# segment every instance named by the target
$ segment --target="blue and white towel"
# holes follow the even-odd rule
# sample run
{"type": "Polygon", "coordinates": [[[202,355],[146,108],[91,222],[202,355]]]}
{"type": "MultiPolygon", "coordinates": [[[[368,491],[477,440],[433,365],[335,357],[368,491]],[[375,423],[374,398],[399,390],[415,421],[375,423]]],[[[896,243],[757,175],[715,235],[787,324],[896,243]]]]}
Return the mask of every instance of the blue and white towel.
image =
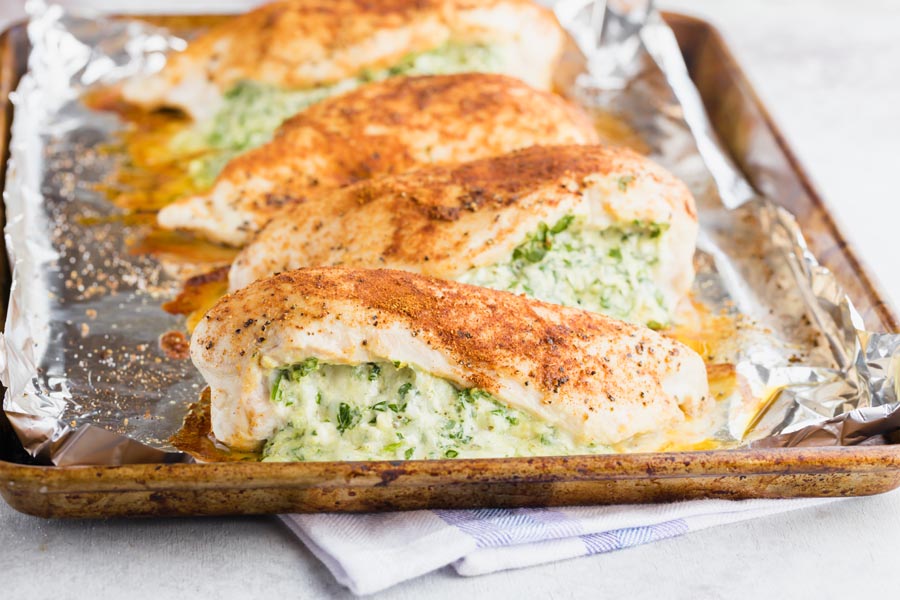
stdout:
{"type": "Polygon", "coordinates": [[[329,569],[338,581],[357,594],[369,594],[451,564],[459,575],[471,576],[572,558],[604,553],[669,538],[710,527],[822,504],[833,499],[798,499],[794,500],[751,500],[743,501],[703,500],[654,505],[632,505],[531,509],[434,510],[397,513],[352,515],[344,514],[282,515],[282,519],[329,569]]]}

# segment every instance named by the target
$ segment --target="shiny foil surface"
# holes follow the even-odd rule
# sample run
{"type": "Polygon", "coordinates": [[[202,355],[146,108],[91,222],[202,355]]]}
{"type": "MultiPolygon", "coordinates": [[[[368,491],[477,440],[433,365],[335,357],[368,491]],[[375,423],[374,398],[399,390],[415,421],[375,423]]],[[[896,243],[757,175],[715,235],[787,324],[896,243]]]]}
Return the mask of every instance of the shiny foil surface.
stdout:
{"type": "MultiPolygon", "coordinates": [[[[148,233],[147,221],[130,219],[97,188],[117,166],[117,156],[99,149],[112,145],[125,125],[116,114],[88,109],[80,99],[85,92],[163,67],[167,53],[185,48],[185,41],[168,31],[137,21],[68,14],[59,7],[31,1],[29,70],[12,98],[15,108],[6,190],[6,243],[14,277],[5,329],[0,345],[0,376],[7,389],[3,408],[28,452],[56,465],[189,461],[169,443],[205,384],[189,360],[167,351],[160,339],[168,332],[184,331],[184,318],[165,313],[160,306],[179,292],[186,270],[160,256],[133,252],[134,242],[148,233]]],[[[607,11],[605,29],[619,34],[599,36],[597,11],[590,0],[558,2],[558,18],[573,38],[573,47],[559,70],[558,89],[604,122],[612,118],[634,134],[639,149],[683,179],[696,196],[701,226],[692,301],[728,325],[728,335],[708,347],[704,358],[709,364],[733,366],[739,385],[720,403],[720,413],[710,435],[714,447],[829,445],[890,442],[900,426],[897,379],[900,362],[900,335],[868,332],[840,285],[809,251],[794,218],[773,199],[757,195],[719,146],[670,30],[656,13],[636,17],[607,11]]]]}

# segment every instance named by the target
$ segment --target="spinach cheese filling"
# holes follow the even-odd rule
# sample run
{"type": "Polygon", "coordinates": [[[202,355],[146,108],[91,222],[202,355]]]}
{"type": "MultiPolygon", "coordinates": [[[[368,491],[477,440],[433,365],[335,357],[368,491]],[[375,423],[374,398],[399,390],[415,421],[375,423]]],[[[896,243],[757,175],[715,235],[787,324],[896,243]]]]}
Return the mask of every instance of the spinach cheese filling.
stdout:
{"type": "Polygon", "coordinates": [[[571,436],[523,412],[510,408],[485,391],[474,388],[463,388],[409,365],[397,363],[370,363],[358,365],[324,364],[313,357],[300,363],[273,370],[270,376],[271,400],[288,423],[269,439],[263,450],[263,461],[390,460],[528,456],[603,452],[603,448],[575,444],[571,436]]]}
{"type": "Polygon", "coordinates": [[[615,227],[600,229],[586,227],[583,219],[568,214],[551,227],[544,223],[522,244],[515,249],[510,261],[471,269],[457,279],[461,282],[523,294],[544,301],[601,313],[623,320],[646,324],[653,328],[661,328],[670,321],[670,308],[653,275],[660,259],[661,239],[669,224],[635,221],[615,227]]]}
{"type": "Polygon", "coordinates": [[[271,85],[248,81],[240,82],[224,94],[224,104],[210,122],[184,132],[173,140],[173,149],[185,154],[209,151],[189,163],[189,172],[195,184],[200,187],[208,187],[227,162],[237,154],[268,142],[274,132],[284,120],[318,102],[349,91],[363,84],[396,76],[438,75],[468,72],[500,72],[505,64],[500,49],[493,45],[448,43],[431,51],[408,54],[395,64],[387,68],[363,71],[358,77],[341,81],[334,84],[299,90],[287,90],[271,85]]]}

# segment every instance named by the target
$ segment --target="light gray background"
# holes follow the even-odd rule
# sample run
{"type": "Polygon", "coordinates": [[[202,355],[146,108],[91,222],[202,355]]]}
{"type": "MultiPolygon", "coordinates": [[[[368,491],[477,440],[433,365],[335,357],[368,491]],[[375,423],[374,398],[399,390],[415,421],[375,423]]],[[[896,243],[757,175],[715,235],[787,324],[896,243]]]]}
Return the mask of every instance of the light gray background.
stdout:
{"type": "MultiPolygon", "coordinates": [[[[900,260],[895,259],[900,196],[895,182],[900,173],[900,0],[667,0],[661,5],[705,17],[719,25],[759,92],[865,260],[896,299],[900,287],[900,260]]],[[[900,493],[849,500],[822,507],[714,529],[616,553],[475,578],[461,578],[446,570],[395,587],[379,597],[405,599],[506,597],[678,599],[715,598],[856,598],[872,595],[895,597],[898,593],[892,564],[900,530],[900,493]]],[[[255,598],[265,596],[287,598],[340,597],[346,593],[311,554],[272,518],[80,522],[47,522],[17,514],[0,501],[0,596],[14,598],[255,598]]],[[[81,0],[96,5],[164,10],[173,0],[142,1],[81,0]]],[[[0,0],[0,25],[22,13],[20,0],[0,0]]],[[[193,0],[177,3],[183,8],[203,4],[193,0]]]]}

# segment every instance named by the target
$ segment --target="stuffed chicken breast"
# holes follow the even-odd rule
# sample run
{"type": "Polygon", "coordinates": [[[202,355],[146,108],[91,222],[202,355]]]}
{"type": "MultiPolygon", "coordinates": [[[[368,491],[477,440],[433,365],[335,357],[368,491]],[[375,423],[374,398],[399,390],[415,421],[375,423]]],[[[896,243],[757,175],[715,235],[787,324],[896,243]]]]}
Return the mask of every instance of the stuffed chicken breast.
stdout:
{"type": "Polygon", "coordinates": [[[694,351],[651,330],[585,311],[553,305],[509,293],[392,270],[358,270],[333,267],[297,270],[257,282],[222,299],[204,318],[191,337],[191,358],[211,387],[211,413],[214,436],[236,450],[262,449],[266,458],[274,460],[348,460],[563,454],[658,448],[658,435],[668,436],[687,423],[706,416],[710,404],[704,363],[694,351]]]}
{"type": "Polygon", "coordinates": [[[679,299],[689,290],[693,279],[693,258],[698,228],[693,196],[682,182],[647,159],[627,149],[592,146],[534,147],[504,155],[452,166],[432,166],[402,175],[383,177],[340,189],[313,201],[290,207],[278,215],[234,261],[229,276],[231,289],[238,289],[268,275],[301,267],[327,265],[400,269],[525,294],[542,300],[592,310],[634,322],[665,324],[679,299]]]}
{"type": "Polygon", "coordinates": [[[540,88],[549,89],[552,74],[563,47],[564,35],[551,11],[527,0],[280,0],[225,21],[190,42],[185,51],[173,54],[159,73],[127,82],[122,93],[129,102],[150,108],[165,106],[181,109],[198,119],[211,116],[227,102],[230,96],[261,92],[276,96],[273,100],[297,109],[362,83],[394,75],[483,71],[507,73],[540,88]],[[249,91],[240,87],[249,85],[255,90],[249,91]]]}
{"type": "Polygon", "coordinates": [[[327,191],[376,176],[407,171],[432,163],[452,163],[500,154],[537,144],[580,144],[596,142],[597,136],[588,117],[560,97],[534,89],[517,80],[500,75],[482,74],[456,75],[389,79],[320,103],[285,122],[271,142],[231,159],[208,192],[177,201],[161,210],[157,219],[164,228],[188,230],[227,245],[243,245],[277,210],[290,203],[307,200],[327,191]]]}

